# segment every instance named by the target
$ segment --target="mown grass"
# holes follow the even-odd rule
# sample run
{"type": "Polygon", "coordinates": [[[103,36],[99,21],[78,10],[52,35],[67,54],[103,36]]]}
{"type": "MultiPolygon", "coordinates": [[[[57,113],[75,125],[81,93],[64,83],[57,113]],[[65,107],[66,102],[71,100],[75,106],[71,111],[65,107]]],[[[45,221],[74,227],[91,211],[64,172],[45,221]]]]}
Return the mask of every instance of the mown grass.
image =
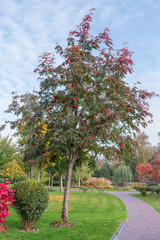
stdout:
{"type": "Polygon", "coordinates": [[[10,208],[10,216],[5,219],[8,225],[8,229],[5,234],[0,233],[0,240],[13,240],[17,239],[22,240],[61,240],[105,240],[109,240],[115,232],[123,220],[125,220],[127,215],[126,208],[122,201],[118,198],[112,195],[105,193],[85,192],[87,193],[79,192],[70,192],[69,215],[69,220],[76,225],[69,227],[54,227],[50,225],[52,223],[60,219],[61,215],[62,201],[63,198],[61,192],[55,191],[50,192],[50,199],[48,207],[44,214],[42,216],[40,220],[36,223],[35,228],[39,228],[41,230],[38,232],[26,232],[20,231],[21,225],[20,220],[13,208],[10,208]]]}
{"type": "Polygon", "coordinates": [[[156,211],[160,213],[160,195],[155,194],[157,193],[151,194],[152,193],[147,193],[147,195],[145,196],[140,195],[142,194],[130,194],[133,196],[138,198],[152,206],[156,211]]]}

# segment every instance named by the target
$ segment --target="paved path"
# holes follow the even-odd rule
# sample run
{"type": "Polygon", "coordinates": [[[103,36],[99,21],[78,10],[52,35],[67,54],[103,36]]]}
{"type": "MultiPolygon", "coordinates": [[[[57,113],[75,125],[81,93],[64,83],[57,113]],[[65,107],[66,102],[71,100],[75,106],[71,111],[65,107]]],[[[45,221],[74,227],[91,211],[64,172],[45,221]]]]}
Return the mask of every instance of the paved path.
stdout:
{"type": "Polygon", "coordinates": [[[130,192],[107,192],[114,195],[120,198],[125,204],[127,208],[128,216],[128,220],[126,225],[122,231],[120,233],[118,237],[118,234],[116,240],[160,240],[160,214],[155,211],[154,209],[144,202],[139,199],[135,198],[136,197],[129,196],[130,192]]]}

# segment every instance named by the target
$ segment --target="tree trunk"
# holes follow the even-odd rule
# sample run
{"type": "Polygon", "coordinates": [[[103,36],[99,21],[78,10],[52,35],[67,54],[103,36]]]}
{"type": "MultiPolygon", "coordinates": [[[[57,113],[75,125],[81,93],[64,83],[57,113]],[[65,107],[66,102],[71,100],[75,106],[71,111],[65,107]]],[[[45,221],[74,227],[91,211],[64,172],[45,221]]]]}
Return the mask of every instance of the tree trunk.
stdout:
{"type": "Polygon", "coordinates": [[[33,166],[31,166],[30,169],[30,180],[34,179],[33,178],[33,166]]]}
{"type": "Polygon", "coordinates": [[[64,223],[65,222],[68,220],[68,206],[69,196],[69,192],[71,180],[72,171],[74,160],[74,158],[70,158],[69,161],[68,165],[68,169],[66,178],[65,189],[64,194],[63,205],[61,219],[64,223]]]}
{"type": "Polygon", "coordinates": [[[51,177],[51,189],[53,189],[53,174],[51,177]]]}
{"type": "Polygon", "coordinates": [[[60,192],[63,192],[63,177],[61,172],[60,177],[60,192]]]}
{"type": "Polygon", "coordinates": [[[38,172],[37,181],[40,182],[40,168],[38,168],[38,172]]]}
{"type": "Polygon", "coordinates": [[[28,172],[27,175],[27,180],[29,180],[30,176],[30,172],[28,172]]]}
{"type": "Polygon", "coordinates": [[[48,186],[50,186],[50,184],[51,180],[50,182],[51,177],[49,177],[49,181],[48,186]]]}
{"type": "Polygon", "coordinates": [[[78,187],[80,188],[81,187],[80,184],[80,176],[78,176],[78,187]]]}

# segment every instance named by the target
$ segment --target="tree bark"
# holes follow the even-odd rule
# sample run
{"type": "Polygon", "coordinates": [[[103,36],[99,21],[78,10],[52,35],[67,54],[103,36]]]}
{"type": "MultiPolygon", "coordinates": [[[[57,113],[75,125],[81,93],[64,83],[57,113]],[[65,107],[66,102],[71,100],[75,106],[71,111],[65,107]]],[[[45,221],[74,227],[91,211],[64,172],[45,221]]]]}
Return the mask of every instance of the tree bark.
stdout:
{"type": "Polygon", "coordinates": [[[53,189],[53,174],[51,177],[51,189],[53,189]]]}
{"type": "Polygon", "coordinates": [[[78,187],[80,188],[81,187],[80,184],[80,176],[78,176],[78,187]]]}
{"type": "Polygon", "coordinates": [[[60,175],[60,192],[63,192],[63,177],[61,172],[60,175]]]}
{"type": "Polygon", "coordinates": [[[33,178],[33,166],[31,166],[30,169],[30,180],[34,179],[33,178]]]}
{"type": "Polygon", "coordinates": [[[38,168],[38,172],[37,181],[40,182],[40,168],[38,168]]]}
{"type": "Polygon", "coordinates": [[[30,178],[30,172],[28,172],[27,175],[27,180],[31,179],[30,178]]]}
{"type": "Polygon", "coordinates": [[[68,218],[68,208],[69,196],[69,192],[71,180],[72,171],[74,160],[74,158],[70,158],[69,161],[68,165],[68,169],[66,178],[65,189],[64,194],[63,205],[61,219],[63,222],[67,222],[68,218]]]}
{"type": "Polygon", "coordinates": [[[51,177],[49,177],[49,181],[48,186],[50,186],[50,181],[51,177]]]}

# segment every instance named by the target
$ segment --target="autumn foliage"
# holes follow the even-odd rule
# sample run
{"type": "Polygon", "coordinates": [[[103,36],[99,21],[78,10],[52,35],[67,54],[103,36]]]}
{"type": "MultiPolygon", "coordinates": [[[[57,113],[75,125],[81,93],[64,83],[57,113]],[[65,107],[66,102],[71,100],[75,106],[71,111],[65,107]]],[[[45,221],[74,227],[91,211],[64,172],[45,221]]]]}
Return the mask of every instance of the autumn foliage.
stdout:
{"type": "MultiPolygon", "coordinates": [[[[0,223],[3,223],[5,222],[5,218],[10,215],[9,210],[9,206],[12,206],[13,199],[14,193],[15,191],[12,189],[7,188],[7,184],[11,183],[10,182],[6,182],[2,184],[1,182],[0,187],[0,223]]],[[[4,227],[3,224],[1,224],[0,227],[1,231],[4,233],[7,228],[8,230],[8,226],[4,227]]]]}
{"type": "Polygon", "coordinates": [[[141,164],[138,165],[136,169],[138,174],[139,174],[139,179],[142,181],[148,180],[152,181],[156,183],[159,183],[160,181],[160,154],[159,154],[155,157],[156,158],[149,163],[141,164]]]}
{"type": "Polygon", "coordinates": [[[5,166],[4,164],[4,168],[1,174],[3,176],[6,178],[8,178],[10,180],[14,180],[19,177],[23,175],[24,173],[23,169],[22,168],[18,163],[16,160],[17,159],[14,159],[8,163],[5,166]]]}

